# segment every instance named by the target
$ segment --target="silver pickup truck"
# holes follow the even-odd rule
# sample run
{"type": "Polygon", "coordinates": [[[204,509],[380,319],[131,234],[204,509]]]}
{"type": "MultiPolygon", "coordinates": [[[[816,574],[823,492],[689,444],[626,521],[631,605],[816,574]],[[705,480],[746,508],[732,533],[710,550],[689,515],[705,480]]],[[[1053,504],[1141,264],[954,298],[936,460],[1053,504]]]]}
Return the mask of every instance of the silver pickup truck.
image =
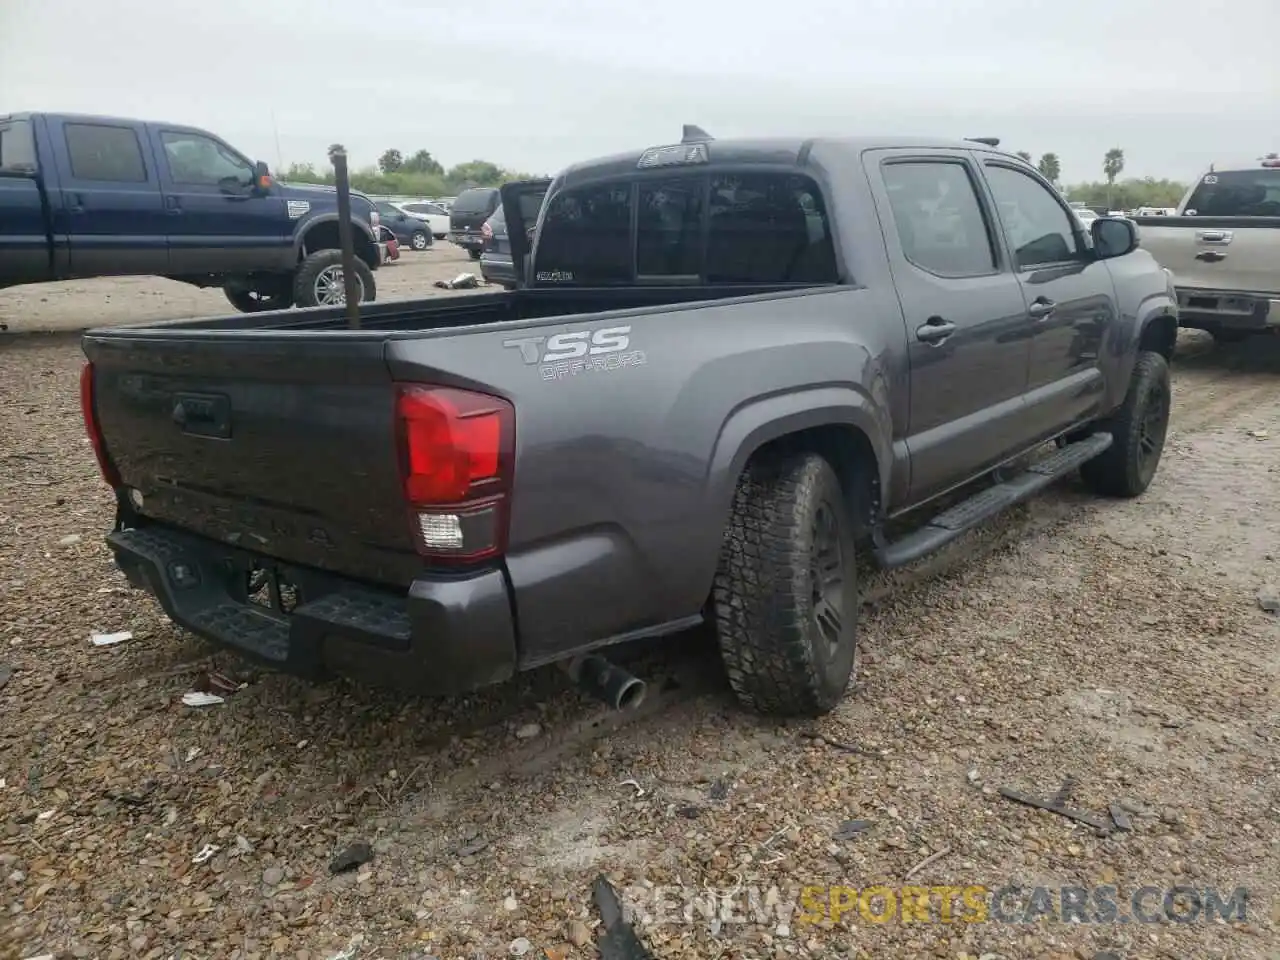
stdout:
{"type": "Polygon", "coordinates": [[[1280,331],[1280,156],[1272,153],[1249,166],[1243,164],[1205,172],[1189,190],[1177,210],[1177,216],[1138,217],[1142,246],[1175,276],[1181,326],[1206,330],[1221,342],[1239,341],[1254,334],[1280,331]]]}

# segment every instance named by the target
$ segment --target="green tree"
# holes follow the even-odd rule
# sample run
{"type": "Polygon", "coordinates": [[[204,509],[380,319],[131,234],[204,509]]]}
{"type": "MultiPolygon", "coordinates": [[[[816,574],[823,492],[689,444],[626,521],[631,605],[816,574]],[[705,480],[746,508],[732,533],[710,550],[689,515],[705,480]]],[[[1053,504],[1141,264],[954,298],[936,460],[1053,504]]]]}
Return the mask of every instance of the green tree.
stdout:
{"type": "Polygon", "coordinates": [[[429,151],[421,148],[405,160],[401,168],[405,173],[412,173],[431,174],[440,176],[444,175],[444,168],[438,161],[433,158],[429,151]]]}
{"type": "Polygon", "coordinates": [[[346,149],[344,145],[340,143],[333,143],[328,147],[327,154],[330,163],[332,164],[336,155],[340,153],[346,154],[346,149]]]}
{"type": "Polygon", "coordinates": [[[496,186],[509,178],[501,168],[491,162],[479,160],[475,160],[459,164],[450,169],[446,175],[448,181],[458,186],[496,186]]]}
{"type": "Polygon", "coordinates": [[[1027,151],[1017,151],[1016,155],[1022,158],[1028,163],[1032,163],[1032,154],[1027,151]]]}
{"type": "Polygon", "coordinates": [[[1149,178],[1131,178],[1126,180],[1109,183],[1102,181],[1071,185],[1064,191],[1070,200],[1082,202],[1091,207],[1103,207],[1107,209],[1131,209],[1139,207],[1176,207],[1186,193],[1187,185],[1173,180],[1149,178]]]}
{"type": "Polygon", "coordinates": [[[1061,172],[1059,157],[1054,153],[1047,153],[1041,156],[1038,167],[1041,174],[1052,183],[1057,183],[1061,172]]]}
{"type": "Polygon", "coordinates": [[[393,148],[385,151],[379,159],[378,164],[379,169],[384,173],[389,174],[394,173],[400,169],[403,165],[403,156],[399,150],[393,148]]]}
{"type": "Polygon", "coordinates": [[[1124,151],[1117,147],[1106,151],[1102,168],[1108,184],[1108,205],[1110,209],[1114,209],[1112,202],[1112,189],[1117,178],[1124,168],[1124,151]]]}

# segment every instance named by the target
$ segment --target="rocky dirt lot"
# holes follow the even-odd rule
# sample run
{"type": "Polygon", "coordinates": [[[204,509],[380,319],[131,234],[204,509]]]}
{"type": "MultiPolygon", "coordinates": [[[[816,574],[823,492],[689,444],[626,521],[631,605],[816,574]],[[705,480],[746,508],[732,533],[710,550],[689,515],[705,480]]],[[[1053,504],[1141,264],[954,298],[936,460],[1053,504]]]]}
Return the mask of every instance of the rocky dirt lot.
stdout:
{"type": "Polygon", "coordinates": [[[337,683],[313,687],[214,653],[169,624],[149,598],[126,590],[102,542],[112,511],[81,430],[76,381],[81,359],[75,340],[35,337],[0,344],[0,958],[371,958],[594,958],[603,931],[590,889],[601,872],[651,917],[637,929],[657,958],[924,957],[953,958],[1276,958],[1280,928],[1280,619],[1260,608],[1280,581],[1280,343],[1247,344],[1229,351],[1188,338],[1175,365],[1175,422],[1157,482],[1138,502],[1098,502],[1068,482],[920,567],[867,580],[857,685],[837,712],[818,722],[775,724],[736,708],[702,634],[630,652],[632,667],[650,680],[651,699],[633,715],[608,714],[547,671],[478,695],[444,701],[414,700],[337,683]],[[1140,887],[1249,888],[1245,922],[969,922],[934,901],[933,922],[878,921],[884,901],[815,924],[785,909],[801,886],[1022,887],[1003,912],[1023,916],[1031,887],[1115,885],[1121,916],[1140,887]],[[1068,782],[1069,806],[1106,821],[1112,804],[1131,829],[1106,832],[1004,799],[1001,787],[1048,799],[1068,782]],[[183,693],[210,686],[214,673],[244,684],[217,707],[182,706],[183,693]],[[130,641],[93,647],[91,633],[130,630],[130,641]],[[702,912],[717,892],[731,906],[718,924],[702,912]],[[678,886],[702,899],[684,923],[678,886]],[[344,851],[365,862],[330,872],[344,851]]]}

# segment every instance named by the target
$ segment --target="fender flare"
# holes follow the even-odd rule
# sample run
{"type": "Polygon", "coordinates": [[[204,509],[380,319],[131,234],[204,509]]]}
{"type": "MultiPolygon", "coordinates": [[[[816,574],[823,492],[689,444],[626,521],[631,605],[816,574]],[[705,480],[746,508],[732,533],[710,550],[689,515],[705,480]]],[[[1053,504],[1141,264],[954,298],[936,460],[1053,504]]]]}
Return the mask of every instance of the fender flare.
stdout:
{"type": "MultiPolygon", "coordinates": [[[[331,222],[336,223],[339,218],[337,212],[328,212],[309,218],[302,223],[296,231],[293,244],[295,260],[301,259],[301,252],[307,235],[318,225],[331,222]]],[[[369,242],[374,244],[376,250],[376,240],[371,226],[353,216],[351,220],[353,227],[357,228],[369,242]]]]}
{"type": "Polygon", "coordinates": [[[825,426],[848,426],[859,430],[868,440],[874,453],[880,490],[888,491],[892,458],[891,429],[879,406],[868,394],[848,385],[817,385],[783,393],[755,398],[733,410],[722,426],[713,451],[708,476],[711,505],[719,516],[727,516],[738,479],[751,456],[767,443],[798,431],[825,426]]]}

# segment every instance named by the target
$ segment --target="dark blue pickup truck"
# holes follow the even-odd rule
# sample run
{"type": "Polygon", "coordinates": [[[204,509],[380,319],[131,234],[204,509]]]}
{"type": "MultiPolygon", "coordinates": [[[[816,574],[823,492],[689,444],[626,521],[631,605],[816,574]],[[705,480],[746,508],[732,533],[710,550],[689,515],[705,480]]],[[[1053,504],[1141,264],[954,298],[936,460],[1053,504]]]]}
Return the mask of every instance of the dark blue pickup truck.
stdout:
{"type": "MultiPolygon", "coordinates": [[[[157,275],[203,287],[222,287],[235,308],[247,312],[298,306],[333,305],[344,301],[336,191],[326,187],[274,183],[265,164],[252,162],[215,135],[187,126],[102,117],[26,113],[0,116],[0,287],[47,281],[125,275],[157,275]]],[[[356,268],[363,300],[375,299],[374,272],[382,261],[376,237],[378,216],[367,196],[351,195],[356,268]]]]}

